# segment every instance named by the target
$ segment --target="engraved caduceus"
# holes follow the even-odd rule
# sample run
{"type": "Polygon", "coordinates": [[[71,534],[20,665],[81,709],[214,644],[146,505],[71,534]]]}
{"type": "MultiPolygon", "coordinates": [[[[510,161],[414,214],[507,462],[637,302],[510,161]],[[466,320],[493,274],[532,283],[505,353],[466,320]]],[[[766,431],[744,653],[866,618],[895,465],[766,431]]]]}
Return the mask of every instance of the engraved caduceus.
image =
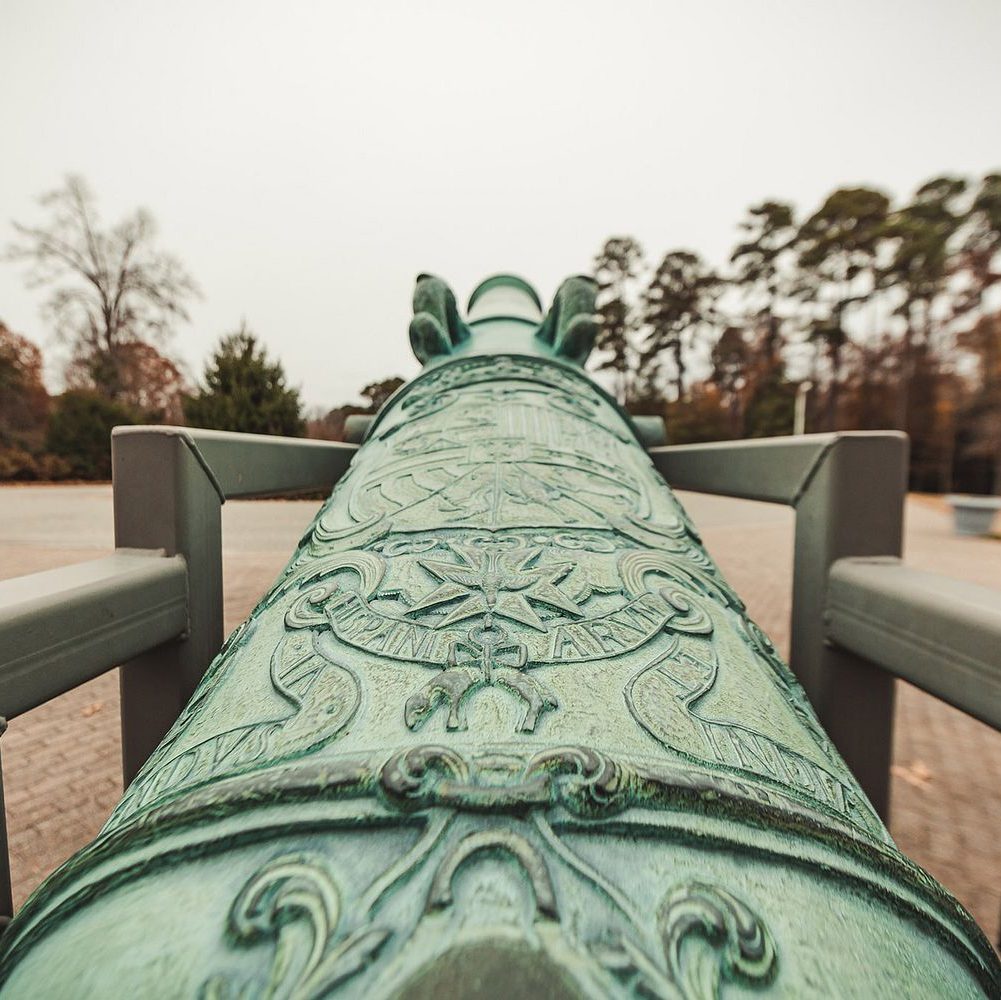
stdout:
{"type": "Polygon", "coordinates": [[[406,725],[415,731],[443,704],[448,707],[447,730],[465,730],[467,726],[465,706],[469,696],[481,687],[496,686],[520,698],[524,709],[517,728],[520,732],[533,732],[542,713],[559,707],[556,697],[547,687],[524,672],[527,661],[527,648],[524,643],[511,640],[507,631],[494,624],[492,613],[486,613],[481,624],[467,632],[467,639],[451,642],[448,654],[448,666],[433,677],[426,685],[407,700],[404,712],[406,725]]]}

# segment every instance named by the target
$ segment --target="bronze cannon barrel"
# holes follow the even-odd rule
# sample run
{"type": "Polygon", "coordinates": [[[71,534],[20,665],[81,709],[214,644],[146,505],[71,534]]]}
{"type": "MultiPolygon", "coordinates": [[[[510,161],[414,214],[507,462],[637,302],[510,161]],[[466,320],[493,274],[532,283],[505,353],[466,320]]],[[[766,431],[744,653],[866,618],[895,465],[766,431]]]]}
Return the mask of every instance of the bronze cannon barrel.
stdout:
{"type": "Polygon", "coordinates": [[[1001,995],[999,961],[968,914],[942,887],[902,855],[819,724],[802,689],[715,566],[678,501],[654,468],[625,412],[581,369],[596,337],[592,281],[568,278],[545,316],[533,289],[520,279],[498,275],[476,289],[465,320],[441,280],[420,276],[410,335],[425,370],[383,406],[347,473],[322,508],[278,581],[226,643],[176,723],[129,787],[101,834],[38,888],[0,940],[0,996],[236,998],[605,996],[976,997],[1001,995]]]}

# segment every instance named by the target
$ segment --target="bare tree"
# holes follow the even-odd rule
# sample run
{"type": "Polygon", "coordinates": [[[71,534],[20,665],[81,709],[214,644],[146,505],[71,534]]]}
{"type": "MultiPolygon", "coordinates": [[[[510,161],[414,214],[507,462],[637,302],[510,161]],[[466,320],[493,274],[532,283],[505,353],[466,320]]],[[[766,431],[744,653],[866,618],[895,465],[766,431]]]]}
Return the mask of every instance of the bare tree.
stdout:
{"type": "Polygon", "coordinates": [[[71,345],[76,363],[84,363],[96,388],[117,399],[125,389],[122,367],[128,363],[130,344],[164,341],[176,321],[189,319],[184,301],[198,294],[197,286],[176,258],[155,248],[156,226],[151,214],[141,208],[109,228],[101,228],[93,194],[82,177],[68,176],[62,186],[38,199],[49,214],[48,222],[35,227],[14,223],[20,238],[8,247],[6,258],[28,264],[26,279],[29,287],[52,286],[45,308],[60,335],[71,345]]]}

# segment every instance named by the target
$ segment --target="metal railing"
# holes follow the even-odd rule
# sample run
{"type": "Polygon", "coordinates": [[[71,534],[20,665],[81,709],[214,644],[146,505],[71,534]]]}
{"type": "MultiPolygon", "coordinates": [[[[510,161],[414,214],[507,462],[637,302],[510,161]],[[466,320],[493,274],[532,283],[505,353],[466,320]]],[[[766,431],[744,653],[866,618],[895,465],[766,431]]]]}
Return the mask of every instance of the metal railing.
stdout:
{"type": "MultiPolygon", "coordinates": [[[[114,556],[0,582],[0,716],[6,721],[120,665],[123,778],[127,785],[176,719],[223,642],[221,507],[226,499],[332,489],[348,467],[358,445],[165,426],[116,428],[111,438],[116,552],[114,556]]],[[[12,913],[5,817],[0,783],[0,917],[12,913]]]]}
{"type": "Polygon", "coordinates": [[[655,465],[672,487],[789,505],[796,511],[792,605],[790,665],[804,687],[824,727],[884,820],[888,817],[895,678],[903,679],[1001,730],[1001,592],[908,567],[900,562],[907,465],[907,437],[899,432],[844,432],[648,449],[655,465]]]}
{"type": "Polygon", "coordinates": [[[179,715],[224,640],[221,538],[221,507],[226,499],[331,489],[346,470],[358,447],[352,444],[172,427],[116,427],[112,439],[115,539],[118,548],[157,550],[183,557],[187,565],[188,617],[186,633],[127,660],[120,675],[122,714],[122,753],[124,782],[129,783],[179,715]]]}
{"type": "MultiPolygon", "coordinates": [[[[905,435],[879,432],[814,435],[698,445],[649,447],[651,459],[673,488],[791,505],[796,513],[790,664],[806,689],[822,723],[880,813],[887,816],[895,677],[900,677],[1001,729],[1001,593],[908,568],[900,563],[907,452],[905,435]]],[[[176,719],[223,642],[221,506],[226,499],[331,489],[346,471],[358,445],[158,426],[116,428],[112,438],[116,555],[92,562],[0,582],[0,716],[12,718],[120,664],[123,774],[127,784],[176,719]]],[[[0,913],[11,913],[9,873],[0,786],[0,913]]],[[[356,420],[350,435],[359,440],[366,422],[356,420]]],[[[658,441],[656,428],[645,427],[644,440],[658,441]]]]}

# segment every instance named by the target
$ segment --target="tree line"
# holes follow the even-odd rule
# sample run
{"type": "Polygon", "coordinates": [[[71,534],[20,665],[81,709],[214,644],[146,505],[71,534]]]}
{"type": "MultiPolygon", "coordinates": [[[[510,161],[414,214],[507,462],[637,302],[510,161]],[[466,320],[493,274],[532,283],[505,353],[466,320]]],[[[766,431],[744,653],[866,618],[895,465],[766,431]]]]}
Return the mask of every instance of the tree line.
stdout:
{"type": "MultiPolygon", "coordinates": [[[[670,439],[676,443],[787,434],[796,429],[796,412],[805,431],[899,428],[911,437],[911,486],[927,490],[1001,491],[1001,305],[995,285],[1001,280],[1001,173],[974,180],[944,175],[926,182],[903,204],[874,187],[838,188],[810,214],[800,217],[790,203],[772,200],[751,207],[739,225],[739,238],[723,266],[713,266],[692,250],[670,250],[651,266],[635,238],[609,238],[595,259],[600,333],[592,365],[609,380],[620,402],[632,412],[665,415],[670,439]]],[[[46,218],[36,225],[14,224],[16,237],[6,250],[6,261],[24,267],[28,285],[46,288],[45,316],[67,349],[63,392],[51,397],[45,386],[41,351],[31,341],[0,323],[0,479],[109,478],[109,432],[116,423],[165,422],[252,432],[342,439],[351,413],[374,413],[403,380],[386,378],[361,389],[362,402],[306,414],[298,392],[246,323],[220,339],[198,380],[191,380],[168,352],[171,334],[200,290],[176,257],[159,249],[154,220],[142,209],[109,226],[101,222],[93,193],[80,178],[71,177],[40,201],[46,218]]]]}
{"type": "Polygon", "coordinates": [[[786,434],[794,430],[797,395],[805,431],[900,428],[911,436],[911,488],[935,491],[1001,492],[1001,302],[994,288],[1001,279],[1001,174],[991,173],[975,181],[956,176],[938,176],[921,185],[910,199],[897,205],[887,193],[870,187],[844,187],[830,193],[812,213],[801,217],[790,203],[771,199],[751,207],[739,225],[739,238],[723,266],[713,266],[692,250],[670,250],[652,267],[635,239],[623,236],[608,239],[594,261],[601,326],[597,367],[607,372],[620,402],[633,412],[665,415],[671,440],[677,443],[786,434]]]}

